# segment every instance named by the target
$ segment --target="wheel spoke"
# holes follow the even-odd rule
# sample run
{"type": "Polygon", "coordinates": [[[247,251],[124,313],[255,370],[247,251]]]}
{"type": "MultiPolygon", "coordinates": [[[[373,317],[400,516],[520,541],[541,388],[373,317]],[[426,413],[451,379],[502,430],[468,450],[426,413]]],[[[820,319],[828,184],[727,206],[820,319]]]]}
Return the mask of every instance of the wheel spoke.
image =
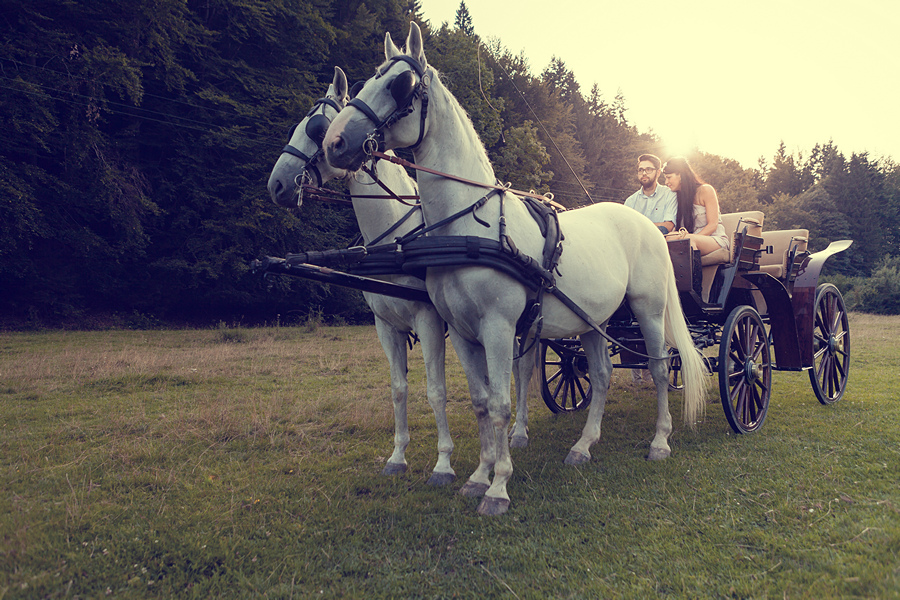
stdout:
{"type": "MultiPolygon", "coordinates": [[[[823,359],[820,379],[823,392],[830,384],[833,359],[830,354],[823,359]]],[[[831,397],[832,393],[828,390],[827,396],[831,397]]]]}
{"type": "Polygon", "coordinates": [[[815,319],[814,330],[822,332],[823,338],[827,339],[828,333],[821,310],[817,310],[815,313],[815,319]]]}
{"type": "Polygon", "coordinates": [[[758,362],[762,354],[763,349],[767,349],[767,346],[765,338],[757,337],[754,347],[751,354],[751,358],[754,362],[758,362]]]}
{"type": "Polygon", "coordinates": [[[567,379],[562,379],[559,388],[560,390],[558,395],[554,397],[555,401],[561,408],[565,409],[568,392],[568,387],[569,383],[567,379]]]}
{"type": "Polygon", "coordinates": [[[745,356],[751,360],[756,360],[755,351],[758,341],[758,328],[754,321],[748,318],[745,322],[746,328],[745,351],[745,356]]]}
{"type": "Polygon", "coordinates": [[[832,383],[830,387],[833,391],[831,395],[833,397],[835,393],[839,391],[842,387],[841,383],[842,381],[840,361],[833,360],[833,367],[831,370],[831,377],[832,383]]]}
{"type": "Polygon", "coordinates": [[[839,373],[841,378],[846,378],[846,369],[843,361],[835,359],[835,365],[836,369],[839,373]]]}
{"type": "Polygon", "coordinates": [[[829,294],[829,307],[831,319],[831,326],[830,331],[832,332],[837,330],[842,319],[843,311],[838,306],[838,300],[837,296],[833,294],[829,294]]]}
{"type": "Polygon", "coordinates": [[[562,373],[563,373],[562,369],[558,369],[555,373],[548,378],[546,380],[548,384],[552,383],[552,382],[561,377],[562,373]]]}
{"type": "Polygon", "coordinates": [[[748,418],[745,424],[755,423],[759,414],[762,402],[758,389],[754,386],[751,386],[749,395],[753,402],[748,402],[748,418]]]}
{"type": "Polygon", "coordinates": [[[742,403],[745,385],[745,380],[741,379],[731,390],[730,399],[732,406],[734,406],[737,412],[739,412],[742,405],[742,403]]]}
{"type": "MultiPolygon", "coordinates": [[[[560,378],[555,388],[551,393],[552,398],[556,401],[558,400],[560,392],[563,387],[565,383],[565,378],[560,378]]],[[[563,372],[561,371],[557,374],[559,375],[563,372]]]]}
{"type": "Polygon", "coordinates": [[[567,382],[566,390],[563,405],[564,407],[568,401],[568,406],[574,407],[575,403],[575,391],[574,382],[571,378],[567,382]]]}
{"type": "Polygon", "coordinates": [[[578,392],[579,390],[580,398],[583,400],[587,398],[587,395],[581,383],[580,379],[575,379],[574,381],[574,385],[577,386],[578,392]]]}
{"type": "Polygon", "coordinates": [[[739,349],[743,356],[741,357],[743,362],[748,358],[750,349],[749,345],[750,341],[750,328],[751,324],[746,318],[739,324],[738,333],[739,349]]]}

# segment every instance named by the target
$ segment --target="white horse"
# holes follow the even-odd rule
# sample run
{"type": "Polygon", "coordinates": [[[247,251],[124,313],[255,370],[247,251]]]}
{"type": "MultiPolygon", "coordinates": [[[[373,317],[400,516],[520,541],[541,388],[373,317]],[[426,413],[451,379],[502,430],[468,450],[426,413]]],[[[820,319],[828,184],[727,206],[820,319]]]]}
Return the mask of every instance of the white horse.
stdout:
{"type": "MultiPolygon", "coordinates": [[[[665,459],[671,452],[667,440],[673,429],[668,407],[668,371],[665,342],[680,349],[685,386],[684,420],[692,427],[704,409],[705,364],[695,349],[682,312],[666,243],[653,224],[636,212],[616,203],[603,203],[559,214],[563,250],[558,264],[556,286],[604,330],[609,318],[626,298],[640,324],[657,393],[658,417],[648,459],[665,459]]],[[[356,170],[380,135],[385,148],[414,147],[415,162],[422,167],[491,185],[496,179],[486,153],[468,117],[427,62],[418,25],[412,22],[404,53],[385,35],[385,61],[352,102],[332,123],[322,144],[330,164],[356,170]]],[[[426,288],[438,311],[450,326],[451,339],[465,371],[479,428],[481,451],[479,466],[459,492],[468,495],[485,494],[477,510],[484,515],[504,514],[510,507],[506,487],[513,470],[507,435],[511,412],[510,385],[516,324],[533,292],[513,278],[493,268],[478,266],[440,266],[427,270],[426,288]]],[[[464,212],[486,194],[486,190],[422,170],[418,178],[425,223],[440,225],[430,235],[477,236],[499,241],[501,216],[517,249],[540,263],[544,244],[539,228],[523,203],[506,194],[493,196],[471,212],[464,212]],[[443,221],[463,210],[461,218],[443,221]]],[[[612,367],[605,339],[554,295],[544,295],[542,336],[546,338],[580,336],[588,360],[593,392],[588,417],[581,436],[566,458],[566,464],[580,464],[590,460],[589,447],[598,441],[612,367]]],[[[526,385],[516,384],[520,402],[526,385]]],[[[531,369],[520,369],[527,380],[531,369]]]]}
{"type": "MultiPolygon", "coordinates": [[[[450,433],[446,413],[445,358],[445,324],[431,304],[364,292],[364,298],[374,313],[377,333],[390,365],[395,428],[394,449],[383,470],[383,475],[394,475],[407,471],[405,452],[410,440],[407,417],[407,341],[410,332],[415,332],[421,344],[426,370],[428,401],[434,413],[438,432],[438,459],[428,483],[432,485],[446,485],[456,478],[450,463],[450,457],[454,447],[450,433]]],[[[274,166],[268,182],[268,189],[273,200],[281,206],[296,207],[303,201],[296,184],[305,176],[317,181],[321,185],[335,178],[348,178],[348,171],[331,167],[322,157],[321,141],[328,123],[346,105],[348,90],[347,79],[343,71],[336,67],[333,81],[325,96],[293,130],[288,145],[274,166]]],[[[415,212],[385,238],[388,242],[422,224],[421,210],[412,209],[389,197],[366,175],[359,173],[349,179],[349,188],[355,213],[364,241],[367,245],[387,231],[411,211],[415,212]],[[382,198],[359,198],[378,194],[382,198]]],[[[382,160],[377,166],[378,177],[398,196],[415,196],[417,192],[415,183],[400,166],[382,160]]],[[[422,280],[410,276],[390,275],[381,278],[399,284],[424,288],[422,280]]]]}

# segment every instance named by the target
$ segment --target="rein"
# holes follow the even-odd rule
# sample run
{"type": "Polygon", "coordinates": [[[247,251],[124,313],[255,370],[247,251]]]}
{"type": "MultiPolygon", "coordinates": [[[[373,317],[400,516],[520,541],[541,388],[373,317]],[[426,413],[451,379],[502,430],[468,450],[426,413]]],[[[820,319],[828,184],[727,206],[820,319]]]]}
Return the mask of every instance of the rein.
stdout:
{"type": "MultiPolygon", "coordinates": [[[[520,275],[510,274],[527,286],[524,274],[534,275],[539,282],[536,287],[537,297],[531,301],[517,324],[517,336],[526,336],[519,344],[519,359],[538,341],[543,324],[542,307],[543,293],[549,292],[581,319],[592,329],[608,341],[627,348],[625,344],[611,337],[580,307],[568,296],[557,288],[554,275],[562,249],[562,235],[556,222],[556,239],[545,245],[543,266],[518,250],[513,242],[505,233],[505,218],[503,214],[503,199],[506,192],[539,201],[553,210],[553,214],[567,210],[564,206],[554,201],[551,194],[545,195],[513,189],[508,185],[489,184],[471,180],[425,167],[395,156],[390,156],[379,150],[383,143],[383,131],[412,112],[412,101],[421,94],[420,129],[418,139],[411,149],[421,145],[424,136],[428,102],[427,79],[420,64],[410,57],[403,55],[391,59],[392,63],[401,60],[413,67],[419,77],[402,101],[392,82],[391,92],[397,102],[397,108],[382,121],[369,106],[358,98],[351,100],[348,104],[363,113],[376,127],[363,144],[363,151],[371,157],[469,185],[490,189],[488,193],[473,204],[429,227],[421,226],[396,241],[397,246],[401,247],[417,240],[424,240],[427,233],[470,213],[478,223],[486,227],[491,227],[474,213],[489,200],[492,195],[499,194],[501,207],[500,228],[500,258],[512,265],[517,265],[520,275]],[[534,338],[528,345],[527,332],[535,325],[534,338]]],[[[652,360],[667,360],[669,356],[655,357],[628,349],[631,353],[652,360]]],[[[477,247],[479,238],[463,238],[477,247]]],[[[373,173],[366,169],[367,173],[388,191],[373,173]]],[[[380,72],[376,78],[385,74],[380,72]]],[[[437,241],[441,238],[430,238],[437,241]]]]}
{"type": "Polygon", "coordinates": [[[554,201],[551,194],[545,195],[513,189],[507,186],[483,183],[442,172],[410,162],[397,156],[388,155],[380,151],[375,150],[369,153],[371,156],[397,164],[406,167],[425,172],[466,184],[484,188],[508,192],[521,196],[533,198],[542,201],[560,212],[566,211],[566,207],[554,201]]]}

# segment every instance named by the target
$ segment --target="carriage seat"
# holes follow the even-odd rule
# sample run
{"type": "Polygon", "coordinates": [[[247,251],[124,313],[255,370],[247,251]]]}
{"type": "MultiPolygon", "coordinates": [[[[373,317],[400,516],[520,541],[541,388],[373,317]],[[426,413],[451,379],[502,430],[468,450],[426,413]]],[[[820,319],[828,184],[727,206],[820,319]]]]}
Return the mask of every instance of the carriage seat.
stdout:
{"type": "Polygon", "coordinates": [[[745,211],[734,213],[725,213],[721,215],[726,234],[730,240],[730,248],[721,248],[701,257],[701,265],[706,266],[733,262],[735,245],[734,234],[746,226],[749,234],[759,236],[761,232],[764,216],[763,211],[745,211]]]}
{"type": "Polygon", "coordinates": [[[704,301],[708,302],[711,287],[719,265],[731,263],[741,257],[735,257],[736,246],[734,237],[736,232],[741,231],[746,227],[749,235],[760,236],[765,214],[761,211],[745,211],[733,213],[724,213],[720,215],[727,235],[730,239],[730,249],[722,248],[701,257],[702,273],[701,296],[704,301]]]}
{"type": "Polygon", "coordinates": [[[807,248],[809,233],[807,229],[785,230],[771,231],[763,233],[763,252],[761,253],[759,270],[767,273],[779,279],[790,279],[794,264],[787,264],[792,260],[791,255],[796,251],[795,257],[801,255],[806,252],[807,248]]]}

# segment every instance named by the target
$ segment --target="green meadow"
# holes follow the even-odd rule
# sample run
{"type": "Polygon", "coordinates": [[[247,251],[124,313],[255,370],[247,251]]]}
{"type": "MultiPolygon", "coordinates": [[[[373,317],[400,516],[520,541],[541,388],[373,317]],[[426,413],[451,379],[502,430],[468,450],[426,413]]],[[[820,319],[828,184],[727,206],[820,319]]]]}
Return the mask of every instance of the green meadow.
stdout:
{"type": "Polygon", "coordinates": [[[452,461],[459,479],[446,488],[425,485],[437,455],[434,419],[425,397],[424,371],[418,346],[410,357],[410,471],[390,479],[378,475],[392,449],[393,428],[387,363],[372,327],[330,327],[137,331],[0,333],[0,598],[242,598],[900,598],[900,370],[900,317],[850,315],[853,359],[848,390],[842,402],[824,407],[815,399],[806,373],[776,372],[768,417],[760,433],[744,436],[732,434],[717,399],[717,380],[711,376],[707,416],[695,433],[681,426],[680,392],[670,395],[676,428],[668,461],[645,462],[657,410],[651,388],[632,384],[629,372],[616,370],[601,438],[588,465],[567,468],[562,461],[579,435],[587,413],[554,415],[533,395],[529,447],[515,452],[509,514],[495,519],[476,515],[477,502],[455,493],[477,465],[479,446],[463,373],[451,348],[448,352],[448,413],[456,447],[452,461]]]}

